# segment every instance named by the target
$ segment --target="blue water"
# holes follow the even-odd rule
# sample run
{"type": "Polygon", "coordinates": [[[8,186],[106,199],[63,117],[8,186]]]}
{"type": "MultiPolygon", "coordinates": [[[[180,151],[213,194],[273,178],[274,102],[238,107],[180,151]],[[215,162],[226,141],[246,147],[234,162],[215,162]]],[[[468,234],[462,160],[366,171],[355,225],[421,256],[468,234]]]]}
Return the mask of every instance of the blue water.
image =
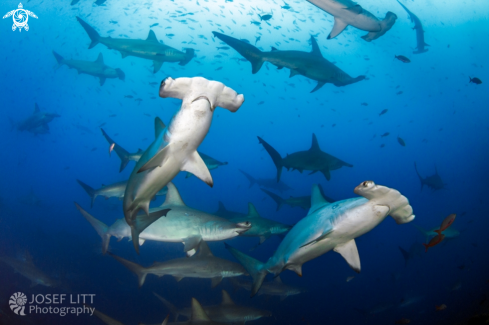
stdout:
{"type": "MultiPolygon", "coordinates": [[[[396,1],[363,1],[359,4],[379,18],[390,10],[399,16],[392,30],[370,44],[359,38],[366,33],[350,26],[334,40],[326,40],[332,26],[332,16],[304,1],[288,2],[292,10],[281,9],[281,1],[107,1],[102,7],[84,0],[71,7],[69,1],[33,0],[22,5],[40,18],[29,18],[30,31],[11,31],[12,17],[2,19],[0,56],[1,94],[0,254],[20,259],[27,250],[37,267],[60,284],[56,287],[35,286],[4,263],[0,263],[0,324],[103,324],[98,318],[86,316],[29,315],[23,318],[12,313],[7,303],[11,294],[20,291],[30,294],[97,294],[92,306],[125,324],[160,323],[168,312],[151,292],[156,292],[180,307],[188,307],[193,296],[204,306],[221,303],[221,289],[228,290],[236,303],[273,311],[273,316],[252,322],[258,324],[393,324],[404,317],[414,324],[458,324],[467,321],[472,315],[488,311],[489,282],[487,201],[489,124],[486,60],[489,52],[487,2],[408,1],[403,3],[422,20],[429,52],[413,55],[416,41],[411,21],[396,1]],[[230,164],[211,171],[215,186],[211,188],[195,177],[187,179],[182,172],[173,180],[187,206],[213,213],[221,200],[228,210],[246,212],[248,202],[253,202],[261,216],[292,225],[306,215],[306,210],[286,206],[277,212],[275,203],[255,185],[251,188],[239,168],[258,178],[274,178],[277,170],[256,137],[262,137],[282,155],[310,148],[312,132],[316,134],[321,149],[355,166],[332,171],[330,182],[320,173],[282,171],[282,180],[293,189],[279,195],[283,197],[310,195],[312,184],[321,184],[325,194],[337,200],[355,197],[352,189],[366,179],[396,189],[408,198],[417,218],[410,224],[397,225],[390,217],[357,241],[363,271],[357,276],[340,255],[332,251],[303,265],[303,278],[289,271],[282,272],[282,282],[306,288],[308,292],[285,299],[254,297],[242,289],[235,292],[227,280],[211,291],[209,280],[160,278],[151,275],[139,290],[135,276],[112,258],[101,255],[101,238],[73,206],[74,201],[108,225],[123,217],[121,200],[97,198],[92,209],[86,192],[75,182],[79,179],[95,188],[127,179],[135,165],[132,161],[124,171],[118,174],[120,162],[100,132],[100,124],[115,141],[131,153],[149,146],[154,136],[154,118],[158,116],[167,124],[180,107],[180,100],[158,98],[158,84],[168,76],[174,78],[200,76],[221,82],[245,96],[245,102],[235,114],[217,107],[212,126],[199,151],[230,164]],[[251,65],[234,50],[216,50],[225,44],[213,38],[212,30],[252,43],[265,52],[273,46],[281,50],[311,51],[310,34],[315,35],[323,56],[353,77],[366,74],[367,80],[339,88],[329,84],[311,94],[317,82],[298,75],[289,79],[289,71],[266,63],[257,74],[251,74],[251,65]],[[151,61],[133,57],[121,58],[121,54],[100,44],[89,50],[90,39],[74,17],[80,16],[104,36],[146,39],[151,24],[158,39],[179,50],[189,47],[196,49],[196,57],[185,66],[166,62],[155,75],[151,61]],[[436,228],[451,212],[458,215],[452,227],[461,232],[459,237],[446,241],[415,258],[406,267],[398,245],[407,250],[412,243],[426,240],[412,224],[428,229],[436,228]],[[124,70],[126,80],[108,79],[103,87],[96,78],[62,67],[57,70],[53,50],[70,59],[94,61],[101,52],[107,65],[124,70]],[[9,118],[17,122],[31,115],[35,102],[41,110],[62,115],[49,124],[50,133],[36,135],[11,129],[9,118]],[[414,161],[423,177],[435,174],[435,165],[447,188],[434,192],[425,186],[421,191],[414,161]],[[259,26],[249,23],[263,13],[273,13],[273,18],[259,26]],[[386,303],[393,305],[379,313],[362,314],[386,303]],[[405,299],[416,298],[414,303],[404,308],[399,306],[405,299]],[[407,64],[393,58],[403,54],[412,60],[407,64]],[[35,204],[24,199],[33,194],[41,201],[35,204]],[[469,83],[469,77],[479,77],[483,84],[469,83]],[[446,304],[448,309],[436,312],[435,306],[446,304]],[[406,146],[399,145],[397,136],[405,140],[406,146]]],[[[110,251],[145,266],[184,256],[181,243],[145,242],[138,257],[130,242],[111,240],[110,251]]],[[[236,238],[225,242],[265,262],[279,245],[279,238],[274,236],[251,253],[247,250],[259,241],[255,238],[236,238]]],[[[221,241],[208,243],[214,255],[235,261],[221,241]]],[[[17,1],[3,0],[0,7],[4,14],[19,7],[17,1]]],[[[159,206],[165,199],[159,198],[151,206],[159,206]]]]}

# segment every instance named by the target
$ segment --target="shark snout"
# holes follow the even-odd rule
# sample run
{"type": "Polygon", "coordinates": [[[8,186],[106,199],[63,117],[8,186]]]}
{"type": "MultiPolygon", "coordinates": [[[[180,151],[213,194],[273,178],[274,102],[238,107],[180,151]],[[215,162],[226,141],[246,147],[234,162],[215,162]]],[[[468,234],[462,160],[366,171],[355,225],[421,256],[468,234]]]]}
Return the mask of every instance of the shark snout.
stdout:
{"type": "Polygon", "coordinates": [[[245,232],[250,229],[252,225],[251,222],[247,221],[244,222],[241,222],[236,224],[237,228],[239,228],[235,231],[240,234],[245,232]]]}

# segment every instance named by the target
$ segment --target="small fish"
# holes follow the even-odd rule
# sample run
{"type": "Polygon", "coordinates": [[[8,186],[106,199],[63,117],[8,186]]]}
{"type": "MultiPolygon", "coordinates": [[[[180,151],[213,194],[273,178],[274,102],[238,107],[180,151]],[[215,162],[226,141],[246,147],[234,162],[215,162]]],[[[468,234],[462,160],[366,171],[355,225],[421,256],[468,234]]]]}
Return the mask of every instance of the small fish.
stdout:
{"type": "Polygon", "coordinates": [[[404,94],[403,93],[403,91],[399,91],[395,94],[398,95],[404,94]]]}
{"type": "Polygon", "coordinates": [[[97,150],[97,147],[95,147],[90,150],[93,152],[97,150]]]}
{"type": "Polygon", "coordinates": [[[115,114],[113,114],[108,117],[116,117],[118,115],[115,114]]]}
{"type": "Polygon", "coordinates": [[[404,140],[398,136],[397,138],[398,142],[401,146],[405,147],[406,145],[404,140]]]}
{"type": "Polygon", "coordinates": [[[267,21],[271,19],[272,17],[272,15],[271,14],[267,14],[262,16],[260,14],[259,16],[262,22],[263,21],[267,21]]]}
{"type": "Polygon", "coordinates": [[[409,324],[410,322],[410,320],[405,318],[403,318],[398,320],[394,323],[397,324],[409,324]]]}
{"type": "Polygon", "coordinates": [[[440,229],[434,231],[437,232],[440,236],[440,234],[452,225],[456,217],[456,214],[451,214],[445,218],[442,223],[440,229]]]}
{"type": "Polygon", "coordinates": [[[427,252],[429,247],[432,247],[437,245],[442,242],[445,237],[445,235],[443,234],[439,235],[438,235],[432,238],[428,244],[423,243],[423,245],[425,248],[425,252],[427,252]]]}
{"type": "Polygon", "coordinates": [[[390,134],[391,133],[387,132],[383,134],[379,137],[383,138],[381,137],[386,137],[390,135],[390,134]]]}
{"type": "Polygon", "coordinates": [[[222,69],[224,67],[219,67],[214,70],[217,71],[218,71],[222,69]]]}
{"type": "Polygon", "coordinates": [[[227,46],[223,46],[221,47],[217,47],[218,50],[227,50],[231,48],[227,46]]]}
{"type": "Polygon", "coordinates": [[[437,311],[442,311],[446,309],[447,307],[447,305],[443,304],[438,306],[435,306],[435,307],[437,311]]]}
{"type": "Polygon", "coordinates": [[[363,106],[368,106],[368,103],[364,102],[360,104],[363,106]]]}
{"type": "Polygon", "coordinates": [[[385,144],[381,144],[380,147],[380,148],[384,148],[385,146],[385,144]]]}
{"type": "Polygon", "coordinates": [[[129,99],[135,98],[131,95],[127,95],[123,97],[126,98],[131,98],[129,99]]]}
{"type": "Polygon", "coordinates": [[[404,63],[410,63],[411,61],[410,59],[402,55],[397,56],[397,55],[394,57],[404,63]]]}
{"type": "Polygon", "coordinates": [[[476,83],[474,84],[480,85],[482,82],[479,78],[475,77],[473,78],[469,77],[470,80],[469,83],[476,83]]]}
{"type": "Polygon", "coordinates": [[[379,116],[383,115],[387,113],[388,109],[385,109],[381,111],[379,115],[379,116]]]}
{"type": "Polygon", "coordinates": [[[257,105],[261,105],[264,104],[264,101],[260,101],[257,105]]]}
{"type": "Polygon", "coordinates": [[[354,279],[354,276],[349,276],[348,278],[347,276],[346,282],[349,282],[354,279]]]}
{"type": "Polygon", "coordinates": [[[150,28],[154,27],[159,25],[159,23],[155,23],[151,25],[150,24],[150,28]]]}
{"type": "Polygon", "coordinates": [[[167,37],[172,37],[176,35],[173,34],[166,34],[167,37]]]}
{"type": "Polygon", "coordinates": [[[115,143],[112,143],[109,148],[109,156],[111,156],[111,152],[112,152],[115,146],[115,143]]]}

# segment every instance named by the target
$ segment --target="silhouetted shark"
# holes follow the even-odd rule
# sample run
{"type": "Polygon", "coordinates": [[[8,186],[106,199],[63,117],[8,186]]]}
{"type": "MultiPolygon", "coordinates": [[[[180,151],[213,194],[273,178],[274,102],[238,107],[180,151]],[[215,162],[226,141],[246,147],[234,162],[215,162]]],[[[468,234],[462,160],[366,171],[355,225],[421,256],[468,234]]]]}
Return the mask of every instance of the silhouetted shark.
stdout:
{"type": "Polygon", "coordinates": [[[420,19],[401,3],[401,2],[397,1],[406,11],[409,15],[412,23],[413,21],[415,25],[413,29],[416,31],[417,49],[416,47],[417,51],[412,52],[415,54],[420,54],[428,51],[429,50],[424,47],[429,45],[425,43],[424,38],[424,32],[420,19]]]}
{"type": "Polygon", "coordinates": [[[435,164],[435,174],[430,176],[425,177],[427,178],[422,178],[417,169],[416,161],[415,163],[415,169],[418,176],[421,182],[421,189],[422,191],[424,185],[426,185],[430,188],[431,188],[433,192],[439,190],[443,189],[447,186],[446,185],[443,181],[439,175],[435,164]]]}
{"type": "Polygon", "coordinates": [[[271,178],[253,178],[252,176],[241,170],[239,170],[249,181],[250,182],[249,187],[250,189],[254,184],[258,184],[259,186],[276,190],[280,192],[286,191],[291,189],[288,185],[281,181],[275,181],[275,179],[271,178]]]}
{"type": "Polygon", "coordinates": [[[39,107],[37,103],[35,103],[35,108],[31,116],[21,121],[15,123],[11,118],[10,120],[11,126],[11,130],[15,128],[20,131],[27,131],[36,134],[44,134],[49,133],[49,128],[48,124],[55,118],[61,116],[55,113],[42,112],[39,107]]]}

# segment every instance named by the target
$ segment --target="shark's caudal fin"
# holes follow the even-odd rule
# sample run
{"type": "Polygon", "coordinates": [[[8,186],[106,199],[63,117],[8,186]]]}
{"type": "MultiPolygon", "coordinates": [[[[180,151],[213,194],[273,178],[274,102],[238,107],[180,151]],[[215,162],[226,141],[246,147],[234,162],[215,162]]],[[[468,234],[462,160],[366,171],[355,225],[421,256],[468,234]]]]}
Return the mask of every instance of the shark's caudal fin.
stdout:
{"type": "Polygon", "coordinates": [[[274,193],[271,192],[265,189],[260,189],[267,194],[276,202],[277,206],[276,211],[279,211],[281,207],[285,204],[285,200],[279,196],[274,193]]]}
{"type": "Polygon", "coordinates": [[[185,59],[179,62],[179,65],[184,66],[192,60],[192,59],[195,55],[195,50],[190,48],[187,48],[185,52],[185,59]]]}
{"type": "Polygon", "coordinates": [[[251,291],[251,298],[257,293],[261,286],[266,276],[269,272],[265,268],[265,264],[241,252],[236,249],[225,243],[225,246],[231,253],[243,266],[246,270],[253,278],[253,283],[251,291]]]}
{"type": "Polygon", "coordinates": [[[170,302],[157,294],[158,293],[153,292],[153,293],[169,310],[171,314],[172,312],[175,316],[174,321],[176,322],[180,314],[180,313],[176,306],[175,306],[170,302]]]}
{"type": "Polygon", "coordinates": [[[139,238],[140,233],[144,231],[150,225],[161,217],[166,217],[167,213],[172,209],[163,209],[150,213],[147,215],[144,213],[139,215],[135,218],[130,226],[131,230],[131,235],[134,247],[138,255],[139,253],[139,245],[140,247],[139,238]]]}
{"type": "Polygon", "coordinates": [[[114,144],[114,149],[113,149],[121,160],[121,163],[119,172],[121,172],[126,167],[130,160],[129,158],[130,154],[130,153],[115,142],[109,137],[105,131],[101,128],[103,135],[106,139],[110,145],[114,144]]]}
{"type": "Polygon", "coordinates": [[[424,184],[424,180],[419,173],[417,169],[417,165],[415,161],[414,166],[415,166],[415,170],[420,180],[421,184],[421,191],[422,191],[424,184]]]}
{"type": "Polygon", "coordinates": [[[90,197],[91,199],[91,208],[93,208],[93,204],[95,199],[97,196],[96,191],[88,185],[77,179],[77,182],[80,184],[90,197]]]}
{"type": "Polygon", "coordinates": [[[64,58],[60,55],[54,51],[52,51],[52,52],[56,59],[58,64],[57,65],[56,69],[57,69],[63,65],[64,63],[64,58]]]}
{"type": "Polygon", "coordinates": [[[279,153],[271,146],[261,138],[257,137],[259,141],[260,145],[261,143],[271,157],[277,169],[277,182],[279,182],[281,176],[283,164],[283,160],[279,153]]]}
{"type": "Polygon", "coordinates": [[[249,187],[250,189],[255,183],[256,185],[256,179],[255,179],[250,175],[240,169],[239,170],[248,180],[250,182],[249,187]]]}
{"type": "Polygon", "coordinates": [[[265,61],[263,57],[263,52],[254,46],[245,42],[239,40],[217,32],[213,32],[214,36],[218,38],[233,48],[245,58],[252,64],[252,73],[255,74],[260,70],[262,66],[265,61]]]}
{"type": "Polygon", "coordinates": [[[99,235],[102,239],[102,253],[104,254],[107,252],[110,240],[111,235],[107,233],[109,227],[102,222],[95,218],[87,212],[79,205],[75,202],[75,205],[80,212],[85,218],[95,229],[99,235]]]}
{"type": "Polygon", "coordinates": [[[89,45],[89,49],[93,48],[94,47],[99,43],[100,37],[100,36],[96,30],[89,25],[79,17],[76,17],[79,23],[80,23],[87,33],[91,40],[91,44],[89,45]]]}
{"type": "Polygon", "coordinates": [[[146,268],[143,267],[137,264],[130,261],[124,259],[109,252],[108,253],[108,254],[138,276],[138,283],[140,288],[144,283],[147,275],[146,268]]]}

